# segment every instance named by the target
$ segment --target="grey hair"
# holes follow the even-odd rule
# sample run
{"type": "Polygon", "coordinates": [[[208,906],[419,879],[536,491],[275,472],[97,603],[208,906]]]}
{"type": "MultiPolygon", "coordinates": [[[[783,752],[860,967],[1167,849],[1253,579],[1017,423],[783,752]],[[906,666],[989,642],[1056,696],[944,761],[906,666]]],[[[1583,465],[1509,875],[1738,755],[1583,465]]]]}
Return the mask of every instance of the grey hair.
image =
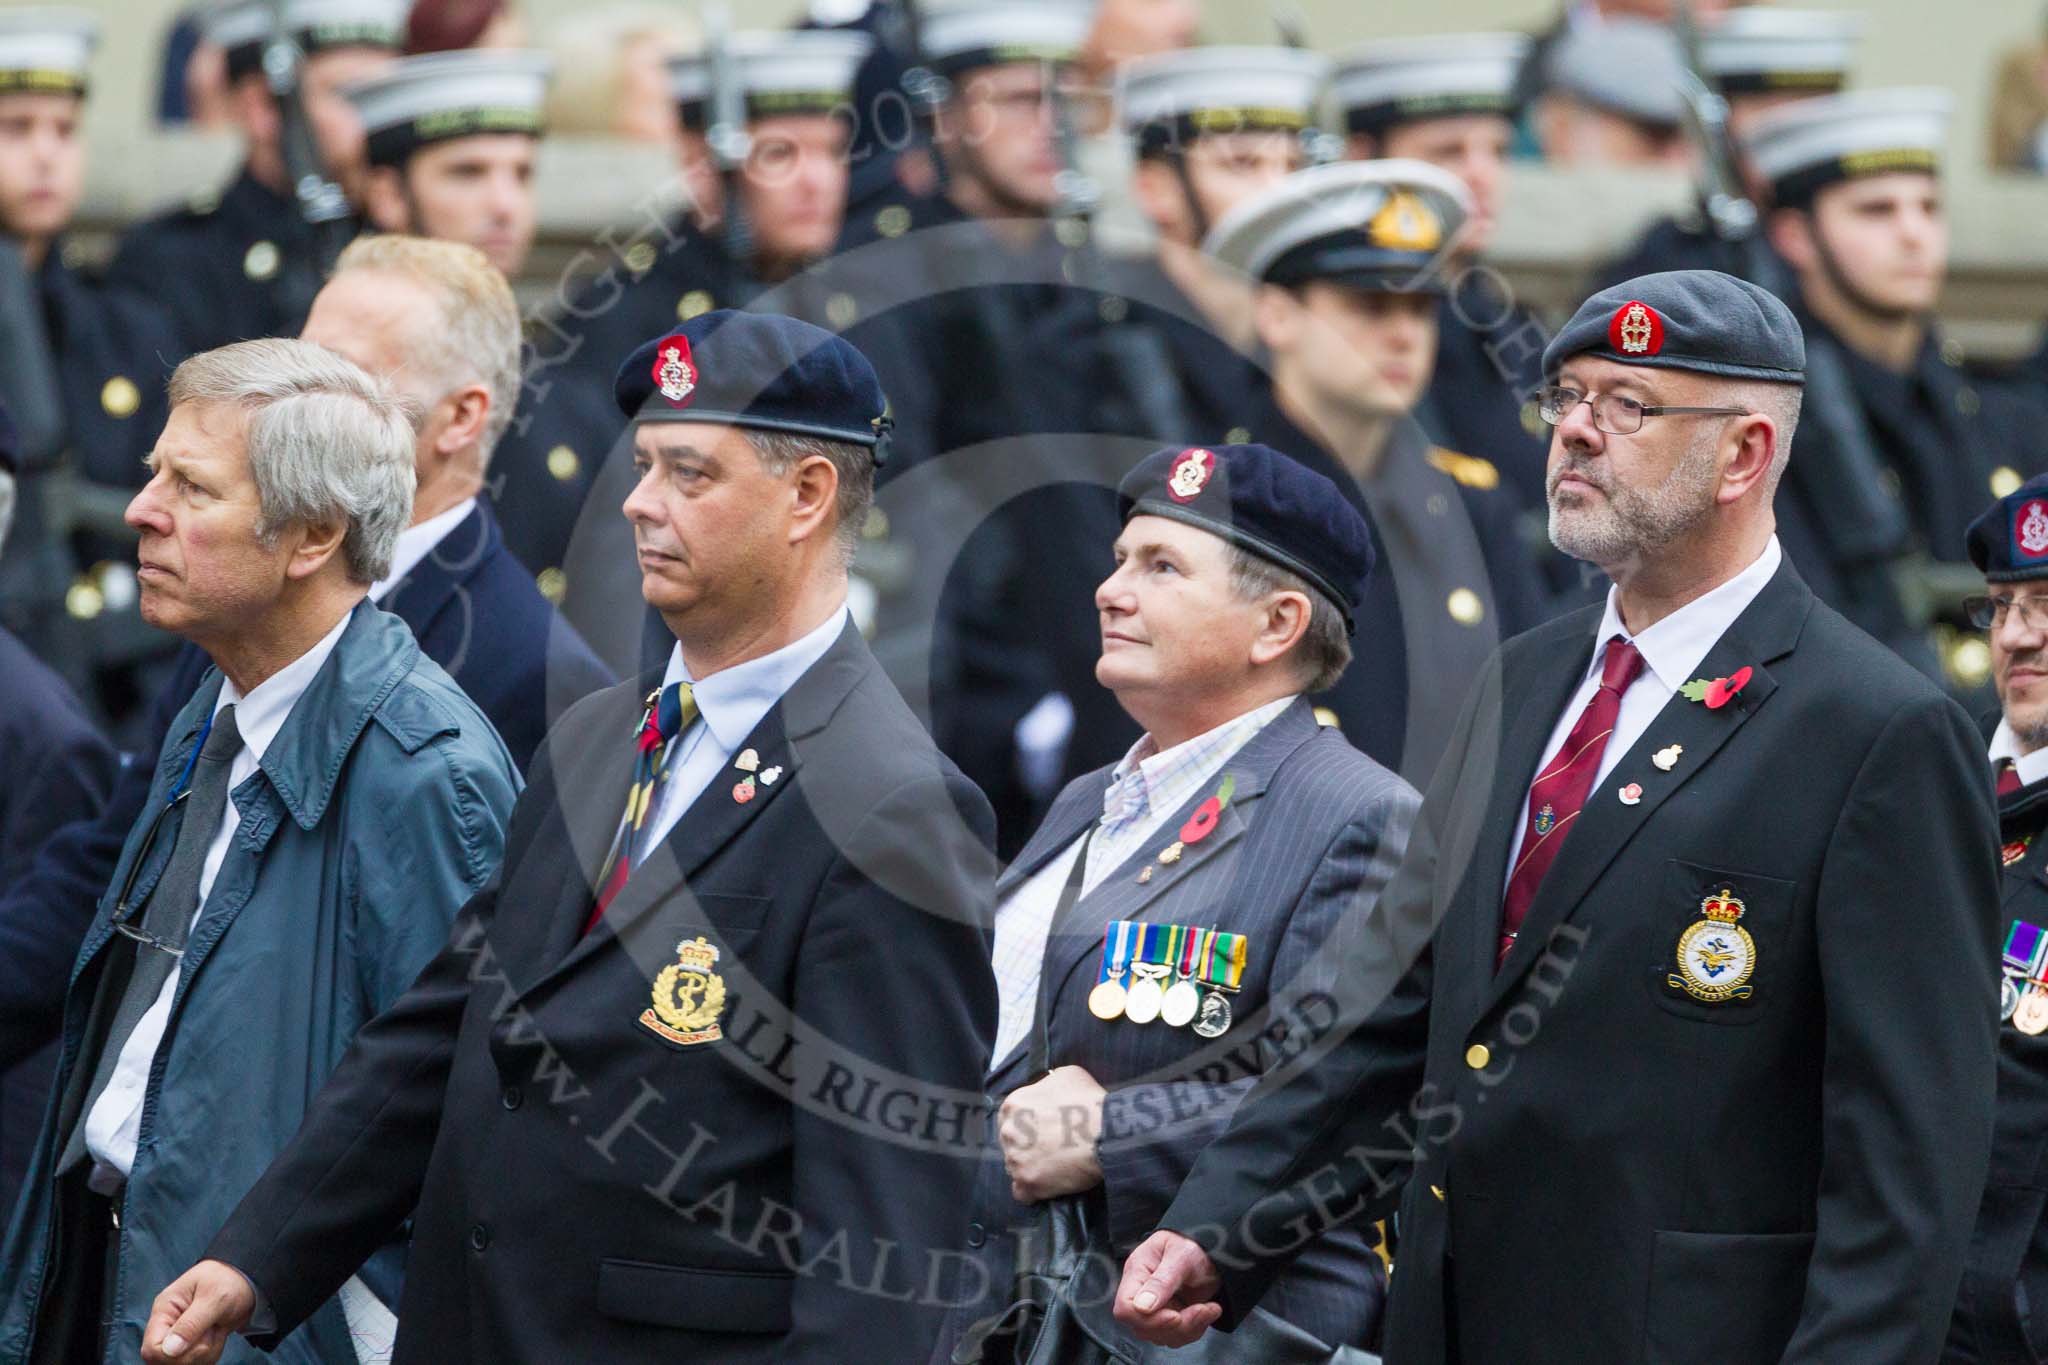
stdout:
{"type": "Polygon", "coordinates": [[[0,551],[4,551],[14,514],[17,487],[15,476],[5,469],[0,469],[0,551]]]}
{"type": "Polygon", "coordinates": [[[1307,629],[1292,650],[1302,681],[1302,691],[1312,694],[1326,690],[1340,679],[1352,659],[1350,640],[1343,613],[1334,602],[1300,576],[1256,556],[1233,543],[1230,548],[1230,580],[1233,591],[1241,601],[1255,602],[1280,592],[1303,593],[1312,605],[1307,629]]]}
{"type": "Polygon", "coordinates": [[[350,580],[367,585],[388,575],[398,534],[409,524],[416,484],[414,412],[391,387],[328,348],[297,339],[269,338],[236,343],[185,359],[172,375],[167,396],[172,409],[187,403],[225,405],[244,413],[247,458],[259,498],[258,539],[270,546],[287,526],[346,523],[343,556],[350,580]]]}
{"type": "Polygon", "coordinates": [[[435,312],[434,324],[410,341],[411,352],[433,399],[473,383],[483,383],[490,391],[490,408],[479,442],[478,462],[485,467],[513,417],[520,390],[521,325],[518,307],[510,285],[482,252],[465,244],[398,234],[360,236],[340,254],[333,274],[356,270],[392,275],[417,285],[431,297],[435,312]]]}
{"type": "Polygon", "coordinates": [[[818,457],[830,460],[838,474],[836,538],[846,564],[851,564],[873,501],[875,467],[871,449],[856,444],[780,431],[751,429],[744,432],[770,476],[783,477],[801,460],[818,457]]]}
{"type": "Polygon", "coordinates": [[[1767,474],[1766,496],[1774,496],[1790,459],[1794,438],[1803,408],[1804,390],[1802,385],[1779,383],[1757,383],[1745,387],[1737,396],[1739,400],[1772,420],[1776,429],[1776,445],[1771,466],[1767,474]]]}

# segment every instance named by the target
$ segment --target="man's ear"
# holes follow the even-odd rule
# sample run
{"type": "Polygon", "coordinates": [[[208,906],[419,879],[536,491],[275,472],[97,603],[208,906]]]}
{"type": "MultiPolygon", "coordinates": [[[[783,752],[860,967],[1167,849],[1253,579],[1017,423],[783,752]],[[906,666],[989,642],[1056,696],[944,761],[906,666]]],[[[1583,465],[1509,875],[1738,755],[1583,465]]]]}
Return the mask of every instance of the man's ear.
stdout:
{"type": "Polygon", "coordinates": [[[399,169],[387,166],[374,166],[369,168],[364,184],[364,212],[375,228],[386,233],[403,233],[411,230],[409,205],[399,169]]]}
{"type": "Polygon", "coordinates": [[[297,540],[286,566],[287,578],[302,581],[316,574],[341,553],[347,534],[347,521],[338,521],[330,524],[314,524],[295,528],[297,540]]]}
{"type": "Polygon", "coordinates": [[[1133,173],[1131,185],[1138,207],[1147,220],[1155,224],[1178,223],[1185,215],[1178,180],[1164,162],[1154,156],[1139,161],[1133,173]]]}
{"type": "Polygon", "coordinates": [[[1253,639],[1249,656],[1250,662],[1256,666],[1263,666],[1283,657],[1296,645],[1307,631],[1312,613],[1312,603],[1304,593],[1293,591],[1275,593],[1267,605],[1259,632],[1253,639]]]}
{"type": "Polygon", "coordinates": [[[1815,268],[1819,261],[1811,215],[1803,210],[1782,208],[1771,212],[1766,219],[1765,228],[1770,245],[1796,272],[1804,273],[1815,268]]]}
{"type": "Polygon", "coordinates": [[[1738,501],[1765,479],[1775,458],[1782,435],[1772,418],[1761,412],[1731,423],[1730,438],[1734,444],[1733,454],[1721,473],[1715,501],[1726,504],[1738,501]]]}
{"type": "Polygon", "coordinates": [[[1271,285],[1258,285],[1253,295],[1253,321],[1259,340],[1271,352],[1293,351],[1302,329],[1305,311],[1299,298],[1287,289],[1271,285]]]}
{"type": "Polygon", "coordinates": [[[452,414],[448,422],[436,436],[434,443],[436,451],[443,456],[451,455],[480,441],[492,410],[492,396],[489,387],[480,383],[466,386],[443,396],[441,402],[451,408],[452,414]]]}
{"type": "Polygon", "coordinates": [[[826,529],[836,508],[839,485],[838,469],[831,460],[821,455],[814,455],[800,461],[793,472],[790,537],[791,544],[809,539],[826,529]]]}

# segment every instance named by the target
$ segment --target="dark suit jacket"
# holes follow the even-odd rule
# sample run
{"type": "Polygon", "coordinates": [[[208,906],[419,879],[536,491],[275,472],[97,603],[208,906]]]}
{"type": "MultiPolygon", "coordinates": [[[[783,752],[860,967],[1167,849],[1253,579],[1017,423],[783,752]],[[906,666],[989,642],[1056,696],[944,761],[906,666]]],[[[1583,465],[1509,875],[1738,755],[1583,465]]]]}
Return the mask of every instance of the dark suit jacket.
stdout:
{"type": "MultiPolygon", "coordinates": [[[[1078,902],[1047,938],[1039,1007],[1048,1035],[1047,1067],[1080,1065],[1109,1090],[1099,1151],[1105,1183],[1084,1197],[1097,1248],[1119,1261],[1155,1226],[1203,1149],[1223,1129],[1257,1076],[1307,1049],[1331,1021],[1329,984],[1341,954],[1331,935],[1349,913],[1368,914],[1399,860],[1420,798],[1410,786],[1315,721],[1310,703],[1297,700],[1229,758],[1222,770],[1236,777],[1232,798],[1215,830],[1172,865],[1158,865],[1156,856],[1222,777],[1171,815],[1158,835],[1078,902]],[[1229,1033],[1211,1041],[1186,1028],[1099,1020],[1087,1009],[1109,923],[1119,919],[1219,928],[1248,936],[1247,965],[1229,1033]]],[[[1273,1285],[1260,1306],[1329,1345],[1364,1345],[1378,1318],[1383,1281],[1369,1228],[1351,1227],[1319,1238],[1273,1285]]],[[[999,1312],[1009,1298],[1021,1238],[1043,1236],[1041,1215],[1012,1199],[999,1151],[991,1149],[979,1180],[972,1242],[979,1244],[988,1296],[962,1308],[956,1326],[999,1312]]],[[[997,890],[999,898],[1011,894],[1100,818],[1109,768],[1070,783],[997,890]]],[[[1028,1040],[996,1064],[989,1083],[994,1102],[1038,1078],[1028,1072],[1028,1040]]]]}
{"type": "MultiPolygon", "coordinates": [[[[504,548],[489,512],[481,506],[385,597],[384,606],[411,626],[423,652],[448,672],[493,723],[522,771],[529,766],[550,718],[581,696],[611,682],[611,675],[545,600],[504,548]]],[[[0,1065],[8,1064],[56,1037],[61,1025],[64,985],[99,898],[105,892],[123,844],[146,804],[154,763],[142,761],[123,769],[99,818],[78,820],[53,833],[29,866],[0,890],[0,1065]]],[[[211,661],[195,645],[180,650],[172,678],[152,703],[146,755],[160,753],[174,717],[195,692],[211,661]]]]}
{"type": "MultiPolygon", "coordinates": [[[[5,678],[9,703],[0,713],[0,772],[8,775],[0,789],[0,895],[32,864],[37,850],[61,827],[72,821],[90,821],[105,799],[118,769],[116,755],[64,683],[8,632],[0,628],[0,678],[5,678]]],[[[51,1049],[0,1072],[0,1221],[14,1204],[37,1136],[56,1061],[51,1049]]]]}
{"type": "Polygon", "coordinates": [[[1344,1043],[1323,1064],[1254,1094],[1183,1185],[1165,1227],[1228,1226],[1246,1268],[1223,1269],[1229,1310],[1242,1313],[1284,1263],[1288,1219],[1383,1208],[1408,1170],[1386,1350],[1399,1365],[1581,1365],[1585,1362],[1928,1361],[1947,1323],[1990,1150],[1995,1050],[1995,819],[1980,739],[1960,708],[1821,604],[1786,565],[1707,655],[1698,672],[1709,678],[1755,669],[1738,702],[1715,711],[1677,695],[1590,798],[1537,895],[1505,968],[1493,970],[1509,842],[1543,746],[1590,660],[1597,614],[1579,612],[1507,643],[1474,694],[1362,958],[1345,976],[1344,1043]],[[1749,997],[1708,1004],[1671,985],[1679,939],[1724,888],[1743,900],[1756,963],[1749,997]],[[1684,752],[1668,773],[1649,758],[1675,742],[1684,752]],[[1644,789],[1633,806],[1616,795],[1629,782],[1644,789]]]}
{"type": "Polygon", "coordinates": [[[633,734],[652,675],[585,700],[551,734],[518,807],[502,872],[466,909],[448,946],[404,999],[365,1028],[291,1145],[243,1203],[208,1253],[247,1271],[288,1331],[411,1213],[415,1223],[395,1361],[402,1365],[471,1361],[842,1362],[876,1348],[892,1359],[921,1359],[938,1333],[936,1301],[955,1265],[944,1253],[962,1243],[995,1000],[984,921],[993,879],[987,804],[934,749],[850,626],[745,740],[763,773],[752,801],[734,800],[735,769],[714,780],[632,878],[596,931],[580,936],[629,780],[633,734]],[[642,1023],[683,942],[704,937],[727,995],[712,1040],[673,1042],[642,1023]]]}
{"type": "MultiPolygon", "coordinates": [[[[1997,1117],[1992,1159],[1943,1356],[1944,1365],[2037,1365],[2048,1358],[2048,1035],[2029,1035],[2008,1021],[2000,1028],[1997,1117]]],[[[2048,820],[2048,782],[2041,782],[1999,799],[2001,836],[2016,859],[2004,866],[2000,881],[2000,934],[2016,919],[2048,928],[2048,820]]]]}

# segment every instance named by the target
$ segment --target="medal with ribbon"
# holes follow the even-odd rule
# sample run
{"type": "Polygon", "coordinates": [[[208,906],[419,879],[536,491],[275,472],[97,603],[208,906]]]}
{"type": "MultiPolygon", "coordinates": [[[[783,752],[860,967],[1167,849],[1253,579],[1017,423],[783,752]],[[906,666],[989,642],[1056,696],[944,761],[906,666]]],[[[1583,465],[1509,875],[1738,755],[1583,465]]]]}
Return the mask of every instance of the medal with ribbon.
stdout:
{"type": "Polygon", "coordinates": [[[1123,1013],[1126,995],[1125,977],[1137,926],[1133,921],[1112,921],[1106,932],[1098,982],[1089,995],[1088,1006],[1092,1014],[1105,1021],[1115,1019],[1123,1013]]]}
{"type": "Polygon", "coordinates": [[[2023,920],[2013,920],[2003,949],[2000,1006],[2000,1020],[2011,1020],[2021,1032],[2036,1036],[2048,1029],[2048,931],[2023,920]]]}

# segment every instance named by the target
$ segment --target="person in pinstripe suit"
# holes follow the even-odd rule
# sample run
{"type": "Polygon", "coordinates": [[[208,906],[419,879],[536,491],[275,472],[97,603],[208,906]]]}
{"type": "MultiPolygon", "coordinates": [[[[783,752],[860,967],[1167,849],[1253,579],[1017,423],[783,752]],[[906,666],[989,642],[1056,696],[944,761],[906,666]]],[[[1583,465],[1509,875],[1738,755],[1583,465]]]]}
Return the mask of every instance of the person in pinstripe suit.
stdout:
{"type": "MultiPolygon", "coordinates": [[[[1097,675],[1146,733],[1121,762],[1074,780],[999,884],[994,955],[1002,1005],[989,1088],[996,1138],[979,1180],[967,1240],[977,1259],[936,1361],[1012,1361],[1029,1345],[1005,1330],[1015,1277],[1042,1231],[1047,1200],[1078,1199],[1092,1251],[1109,1274],[1172,1202],[1188,1170],[1258,1076],[1304,1050],[1326,1026],[1332,931],[1369,909],[1402,853],[1419,798],[1411,787],[1318,721],[1307,699],[1349,663],[1351,619],[1373,565],[1369,529],[1324,476],[1262,445],[1158,451],[1125,477],[1115,571],[1095,596],[1104,648],[1097,675]],[[1196,1019],[1139,1006],[1141,972],[1121,955],[1144,932],[1168,970],[1198,954],[1209,929],[1242,936],[1243,966],[1234,991],[1210,989],[1228,1004],[1196,1019]]],[[[1385,1279],[1370,1227],[1346,1227],[1317,1238],[1230,1345],[1234,1358],[1286,1364],[1359,1359],[1377,1329],[1385,1279]]],[[[1095,1294],[1091,1329],[1117,1334],[1130,1359],[1154,1358],[1113,1324],[1107,1294],[1095,1294]]]]}

